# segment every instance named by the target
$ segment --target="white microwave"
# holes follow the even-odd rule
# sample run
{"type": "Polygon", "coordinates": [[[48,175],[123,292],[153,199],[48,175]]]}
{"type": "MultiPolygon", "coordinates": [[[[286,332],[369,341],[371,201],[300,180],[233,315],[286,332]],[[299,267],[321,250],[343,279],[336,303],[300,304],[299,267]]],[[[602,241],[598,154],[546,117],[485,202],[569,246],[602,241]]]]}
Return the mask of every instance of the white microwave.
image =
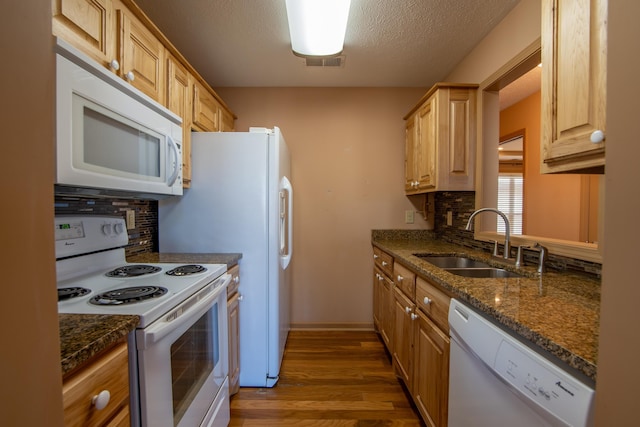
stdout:
{"type": "Polygon", "coordinates": [[[158,199],[171,195],[182,195],[182,137],[181,118],[109,71],[100,67],[92,60],[58,38],[56,53],[56,194],[107,195],[125,197],[158,199]]]}

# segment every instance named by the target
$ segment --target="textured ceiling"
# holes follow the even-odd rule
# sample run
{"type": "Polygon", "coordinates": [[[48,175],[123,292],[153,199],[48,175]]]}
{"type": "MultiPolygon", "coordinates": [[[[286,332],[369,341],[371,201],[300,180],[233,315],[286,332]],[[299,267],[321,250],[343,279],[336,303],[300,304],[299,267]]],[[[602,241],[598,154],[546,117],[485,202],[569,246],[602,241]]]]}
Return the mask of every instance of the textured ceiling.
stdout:
{"type": "Polygon", "coordinates": [[[343,54],[345,59],[342,67],[305,67],[304,60],[291,53],[284,0],[136,0],[136,2],[212,87],[430,87],[433,83],[443,80],[457,64],[520,0],[352,0],[349,21],[343,54]]]}

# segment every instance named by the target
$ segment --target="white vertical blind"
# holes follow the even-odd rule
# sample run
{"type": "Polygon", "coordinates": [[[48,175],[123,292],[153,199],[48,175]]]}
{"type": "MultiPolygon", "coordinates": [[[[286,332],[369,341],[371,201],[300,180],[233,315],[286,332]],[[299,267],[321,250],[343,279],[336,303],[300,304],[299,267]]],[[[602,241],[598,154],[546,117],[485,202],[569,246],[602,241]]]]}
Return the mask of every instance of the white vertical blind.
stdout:
{"type": "MultiPolygon", "coordinates": [[[[507,216],[510,222],[512,234],[522,234],[523,214],[523,178],[522,174],[509,174],[503,173],[498,175],[498,204],[497,208],[507,216]]],[[[505,232],[504,221],[498,215],[497,220],[497,232],[505,232]]]]}

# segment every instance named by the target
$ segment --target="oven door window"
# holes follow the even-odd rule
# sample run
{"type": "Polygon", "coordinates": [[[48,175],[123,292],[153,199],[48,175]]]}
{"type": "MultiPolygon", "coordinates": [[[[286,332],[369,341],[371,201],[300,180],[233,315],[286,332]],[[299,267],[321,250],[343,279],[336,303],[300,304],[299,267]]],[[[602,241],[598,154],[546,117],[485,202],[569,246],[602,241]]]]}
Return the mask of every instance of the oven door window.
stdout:
{"type": "Polygon", "coordinates": [[[171,345],[171,366],[174,425],[178,425],[194,398],[213,371],[220,358],[218,323],[218,304],[216,304],[171,345]]]}

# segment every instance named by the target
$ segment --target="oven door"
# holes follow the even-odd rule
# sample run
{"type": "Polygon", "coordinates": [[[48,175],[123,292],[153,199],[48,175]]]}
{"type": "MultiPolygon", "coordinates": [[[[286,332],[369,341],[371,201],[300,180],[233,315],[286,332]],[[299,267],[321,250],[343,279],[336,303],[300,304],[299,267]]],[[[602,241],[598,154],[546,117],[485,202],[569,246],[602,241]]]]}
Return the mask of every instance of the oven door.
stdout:
{"type": "Polygon", "coordinates": [[[154,427],[175,426],[208,426],[227,425],[229,421],[228,383],[226,379],[228,374],[228,344],[226,297],[226,289],[231,277],[226,273],[143,330],[136,330],[136,343],[138,354],[138,387],[140,394],[141,425],[154,427]]]}

